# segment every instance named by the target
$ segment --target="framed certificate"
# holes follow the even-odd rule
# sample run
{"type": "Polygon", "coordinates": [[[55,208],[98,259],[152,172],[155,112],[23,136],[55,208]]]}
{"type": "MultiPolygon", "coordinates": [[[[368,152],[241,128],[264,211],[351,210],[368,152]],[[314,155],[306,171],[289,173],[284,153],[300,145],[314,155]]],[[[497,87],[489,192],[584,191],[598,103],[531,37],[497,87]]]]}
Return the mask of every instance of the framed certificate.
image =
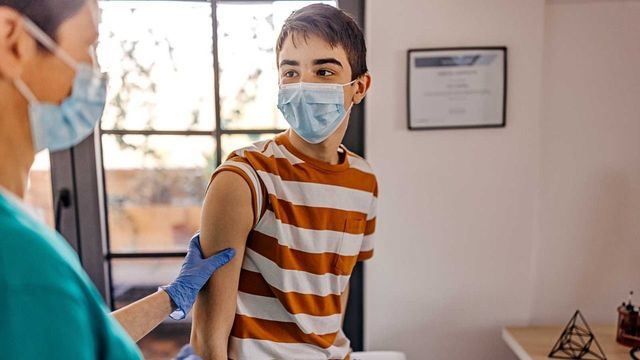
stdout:
{"type": "Polygon", "coordinates": [[[504,127],[506,124],[507,51],[507,47],[464,47],[455,48],[411,49],[407,53],[408,69],[408,126],[410,130],[504,127]]]}

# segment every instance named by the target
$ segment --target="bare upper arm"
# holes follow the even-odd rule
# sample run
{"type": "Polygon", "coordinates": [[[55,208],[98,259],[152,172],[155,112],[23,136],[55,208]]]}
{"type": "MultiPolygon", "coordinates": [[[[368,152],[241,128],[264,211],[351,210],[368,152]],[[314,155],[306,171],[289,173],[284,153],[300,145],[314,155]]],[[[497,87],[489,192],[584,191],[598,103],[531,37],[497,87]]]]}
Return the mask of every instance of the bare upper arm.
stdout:
{"type": "Polygon", "coordinates": [[[226,359],[228,338],[235,316],[236,300],[240,274],[247,237],[253,225],[252,191],[246,181],[238,174],[228,171],[223,171],[215,176],[206,195],[202,211],[200,240],[204,255],[209,256],[225,248],[233,247],[236,251],[236,257],[228,264],[217,271],[200,293],[194,307],[193,316],[193,328],[191,341],[197,353],[205,359],[226,359]]]}
{"type": "MultiPolygon", "coordinates": [[[[253,213],[251,193],[249,186],[241,176],[229,171],[223,171],[215,176],[205,197],[201,218],[201,244],[205,256],[210,256],[226,247],[233,247],[236,251],[243,250],[247,236],[253,225],[253,213]]],[[[238,256],[234,260],[238,260],[238,256]]]]}

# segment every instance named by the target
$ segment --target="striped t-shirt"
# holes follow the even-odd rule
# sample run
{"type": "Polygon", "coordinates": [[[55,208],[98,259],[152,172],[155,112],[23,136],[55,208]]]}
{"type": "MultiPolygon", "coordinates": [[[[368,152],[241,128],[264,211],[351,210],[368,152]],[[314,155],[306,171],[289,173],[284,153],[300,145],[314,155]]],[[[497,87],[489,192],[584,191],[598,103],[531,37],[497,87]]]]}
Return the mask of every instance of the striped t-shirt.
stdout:
{"type": "Polygon", "coordinates": [[[248,238],[240,278],[235,319],[229,341],[229,358],[236,359],[348,359],[351,344],[341,329],[342,308],[340,298],[345,290],[356,262],[373,257],[373,236],[376,220],[377,182],[371,168],[365,160],[340,146],[340,163],[333,165],[313,159],[297,151],[283,132],[271,140],[259,142],[235,152],[215,171],[214,176],[223,171],[232,171],[243,177],[253,193],[254,226],[248,238]]]}

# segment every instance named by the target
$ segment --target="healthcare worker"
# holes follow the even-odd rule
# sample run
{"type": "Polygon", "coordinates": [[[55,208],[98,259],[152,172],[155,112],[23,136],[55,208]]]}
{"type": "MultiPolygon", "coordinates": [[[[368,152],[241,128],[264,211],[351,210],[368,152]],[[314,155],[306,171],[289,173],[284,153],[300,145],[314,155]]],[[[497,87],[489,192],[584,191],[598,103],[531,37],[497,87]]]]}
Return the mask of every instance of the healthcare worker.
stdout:
{"type": "MultiPolygon", "coordinates": [[[[102,114],[105,103],[106,84],[93,59],[94,45],[97,39],[98,10],[96,0],[0,0],[0,313],[0,359],[140,359],[141,355],[135,343],[168,316],[179,319],[189,312],[199,291],[217,269],[227,263],[234,255],[233,250],[228,249],[207,259],[202,258],[198,235],[192,239],[182,268],[175,281],[136,303],[110,314],[97,291],[82,268],[75,253],[62,237],[31,216],[22,202],[30,168],[36,153],[45,149],[52,151],[67,149],[79,143],[93,132],[102,114]]],[[[178,358],[197,359],[187,345],[178,358]]]]}

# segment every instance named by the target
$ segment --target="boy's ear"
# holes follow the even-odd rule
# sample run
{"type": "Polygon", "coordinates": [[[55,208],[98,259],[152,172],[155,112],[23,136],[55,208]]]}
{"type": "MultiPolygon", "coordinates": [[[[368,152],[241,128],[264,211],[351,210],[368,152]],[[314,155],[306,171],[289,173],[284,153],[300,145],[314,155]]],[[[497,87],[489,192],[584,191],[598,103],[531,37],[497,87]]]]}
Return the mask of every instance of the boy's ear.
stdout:
{"type": "Polygon", "coordinates": [[[21,15],[16,11],[8,7],[0,6],[0,79],[7,80],[12,80],[20,76],[25,62],[35,54],[36,48],[35,40],[27,34],[24,29],[21,15]]]}
{"type": "Polygon", "coordinates": [[[370,73],[366,73],[359,77],[354,84],[356,85],[356,89],[353,98],[354,104],[360,104],[365,97],[371,85],[372,79],[370,73]]]}

